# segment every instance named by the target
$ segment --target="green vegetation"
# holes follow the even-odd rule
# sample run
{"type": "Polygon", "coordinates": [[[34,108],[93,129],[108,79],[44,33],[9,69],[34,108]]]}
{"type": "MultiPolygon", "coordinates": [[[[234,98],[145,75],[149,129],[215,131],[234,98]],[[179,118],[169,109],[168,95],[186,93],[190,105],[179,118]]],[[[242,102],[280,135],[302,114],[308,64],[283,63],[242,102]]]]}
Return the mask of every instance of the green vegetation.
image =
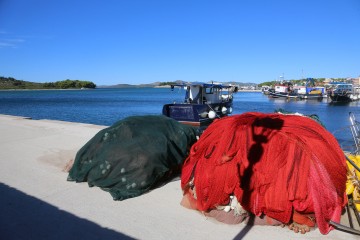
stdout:
{"type": "Polygon", "coordinates": [[[10,77],[0,77],[0,89],[71,89],[92,88],[96,88],[96,85],[92,82],[88,81],[74,80],[69,80],[69,79],[61,81],[53,82],[39,83],[31,82],[20,80],[10,77]]]}
{"type": "Polygon", "coordinates": [[[160,85],[159,86],[173,85],[177,84],[175,83],[177,82],[162,82],[158,84],[160,85]]]}
{"type": "Polygon", "coordinates": [[[49,88],[62,89],[66,89],[83,88],[94,88],[97,86],[92,82],[88,81],[72,80],[66,79],[68,80],[54,82],[56,83],[50,82],[44,83],[44,88],[49,88]]]}

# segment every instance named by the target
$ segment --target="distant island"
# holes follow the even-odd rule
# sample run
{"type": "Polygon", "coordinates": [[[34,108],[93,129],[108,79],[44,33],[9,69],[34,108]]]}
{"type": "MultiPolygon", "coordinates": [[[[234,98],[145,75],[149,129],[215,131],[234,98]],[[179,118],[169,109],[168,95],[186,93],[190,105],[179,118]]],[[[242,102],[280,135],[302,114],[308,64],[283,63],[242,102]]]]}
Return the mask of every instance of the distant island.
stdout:
{"type": "MultiPolygon", "coordinates": [[[[162,88],[170,87],[171,85],[187,83],[187,81],[179,80],[175,80],[177,81],[165,82],[157,82],[146,84],[140,84],[136,85],[130,84],[126,84],[106,85],[102,85],[96,87],[98,88],[146,88],[144,87],[151,88],[162,88]]],[[[241,86],[252,87],[256,88],[259,85],[255,83],[251,83],[231,82],[220,82],[223,84],[229,84],[241,86]]]]}
{"type": "Polygon", "coordinates": [[[17,89],[92,89],[96,88],[96,84],[90,81],[74,80],[67,79],[62,81],[51,82],[41,83],[32,82],[20,80],[10,77],[0,77],[0,89],[4,90],[17,89]]]}
{"type": "MultiPolygon", "coordinates": [[[[170,87],[170,85],[183,83],[186,81],[179,80],[168,82],[157,82],[146,84],[137,84],[139,85],[130,84],[103,85],[98,86],[91,81],[75,80],[66,79],[61,81],[40,83],[21,80],[18,80],[12,77],[0,77],[0,90],[35,89],[84,89],[107,88],[153,88],[170,87]]],[[[251,86],[256,88],[258,84],[254,83],[227,82],[226,84],[231,84],[241,86],[251,86]]]]}

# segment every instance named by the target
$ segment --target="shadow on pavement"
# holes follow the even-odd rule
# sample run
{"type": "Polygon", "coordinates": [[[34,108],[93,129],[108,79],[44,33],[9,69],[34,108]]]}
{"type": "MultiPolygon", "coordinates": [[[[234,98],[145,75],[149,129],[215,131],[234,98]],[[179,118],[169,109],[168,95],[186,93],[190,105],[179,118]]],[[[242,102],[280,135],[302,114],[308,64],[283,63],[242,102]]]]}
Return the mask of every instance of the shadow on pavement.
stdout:
{"type": "Polygon", "coordinates": [[[75,239],[85,239],[89,240],[100,239],[114,239],[127,240],[132,238],[121,233],[108,229],[102,227],[85,219],[80,218],[72,214],[57,208],[47,203],[8,186],[0,182],[0,233],[1,239],[10,239],[14,240],[23,239],[66,239],[70,240],[75,239]]]}

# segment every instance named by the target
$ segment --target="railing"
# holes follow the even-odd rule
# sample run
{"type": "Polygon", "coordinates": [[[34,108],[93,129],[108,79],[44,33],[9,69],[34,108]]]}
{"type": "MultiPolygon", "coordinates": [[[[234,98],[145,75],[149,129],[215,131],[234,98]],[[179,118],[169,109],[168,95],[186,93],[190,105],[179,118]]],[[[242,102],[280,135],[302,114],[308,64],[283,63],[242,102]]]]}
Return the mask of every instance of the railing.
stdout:
{"type": "Polygon", "coordinates": [[[360,152],[360,134],[359,123],[356,119],[354,114],[351,112],[349,112],[349,116],[350,122],[351,123],[350,128],[353,137],[354,143],[355,141],[355,145],[356,151],[355,149],[355,154],[359,154],[360,152]]]}

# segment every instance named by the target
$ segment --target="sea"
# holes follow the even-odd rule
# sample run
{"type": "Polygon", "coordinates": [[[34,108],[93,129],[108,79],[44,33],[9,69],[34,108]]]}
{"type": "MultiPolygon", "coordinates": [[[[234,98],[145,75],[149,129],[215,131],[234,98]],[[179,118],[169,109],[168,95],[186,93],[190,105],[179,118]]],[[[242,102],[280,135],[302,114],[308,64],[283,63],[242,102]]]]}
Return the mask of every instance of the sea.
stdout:
{"type": "MultiPolygon", "coordinates": [[[[97,89],[75,90],[12,90],[0,91],[0,114],[19,116],[30,118],[35,120],[42,119],[57,120],[92,124],[110,126],[116,122],[130,116],[157,115],[162,114],[162,108],[165,103],[183,102],[185,94],[183,89],[157,88],[99,88],[97,89]]],[[[344,150],[349,151],[353,151],[355,142],[351,130],[351,125],[349,117],[350,112],[354,114],[356,119],[360,121],[360,101],[340,104],[332,103],[330,99],[325,98],[321,101],[315,100],[289,100],[281,98],[272,98],[260,92],[239,92],[234,95],[233,114],[239,114],[247,112],[255,112],[272,113],[277,110],[308,115],[316,114],[327,130],[331,132],[337,139],[344,150]]]]}

